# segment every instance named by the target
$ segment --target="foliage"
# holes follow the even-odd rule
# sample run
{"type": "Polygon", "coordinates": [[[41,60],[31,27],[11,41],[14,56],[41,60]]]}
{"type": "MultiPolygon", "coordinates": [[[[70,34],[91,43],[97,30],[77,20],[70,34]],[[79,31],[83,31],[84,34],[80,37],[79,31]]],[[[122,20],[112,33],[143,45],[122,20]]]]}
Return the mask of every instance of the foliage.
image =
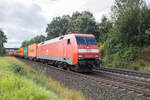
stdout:
{"type": "MultiPolygon", "coordinates": [[[[61,16],[53,18],[51,22],[48,24],[46,29],[47,35],[46,39],[43,40],[47,40],[63,35],[70,33],[68,32],[87,34],[94,34],[97,40],[98,41],[102,42],[106,41],[107,37],[108,37],[108,33],[112,27],[112,24],[110,20],[109,20],[105,17],[103,18],[102,23],[98,24],[95,20],[95,19],[92,13],[88,11],[87,11],[80,12],[74,12],[72,16],[66,15],[59,17],[61,16]]],[[[22,47],[35,43],[39,43],[39,38],[37,38],[35,37],[29,41],[25,41],[22,43],[22,47]]],[[[39,37],[41,37],[40,35],[39,37]]]]}
{"type": "Polygon", "coordinates": [[[150,24],[150,20],[149,19],[150,15],[150,11],[147,6],[146,6],[142,0],[130,0],[132,1],[126,0],[116,0],[113,11],[114,11],[113,15],[115,16],[114,18],[115,22],[114,23],[114,27],[112,31],[112,37],[115,37],[119,42],[123,42],[123,43],[128,45],[132,44],[142,46],[149,41],[148,38],[145,33],[145,30],[149,28],[150,24]]]}
{"type": "MultiPolygon", "coordinates": [[[[149,19],[150,15],[150,11],[143,0],[119,0],[115,0],[115,5],[113,6],[112,13],[112,19],[111,21],[112,27],[106,27],[110,29],[109,30],[105,29],[108,33],[107,38],[101,38],[106,40],[103,43],[104,47],[102,51],[103,55],[102,59],[104,60],[104,64],[111,66],[117,67],[128,68],[132,69],[137,70],[139,69],[137,65],[135,64],[131,65],[136,59],[136,58],[138,55],[139,50],[141,50],[143,46],[148,45],[150,42],[148,37],[149,36],[145,34],[145,30],[147,30],[148,29],[150,25],[150,21],[149,19]]],[[[103,27],[106,25],[102,25],[103,27]]],[[[104,31],[101,33],[105,33],[104,31]]]]}
{"type": "Polygon", "coordinates": [[[48,35],[47,34],[47,39],[49,39],[63,35],[68,34],[66,33],[72,32],[86,34],[92,34],[97,35],[98,33],[98,26],[94,18],[93,14],[88,11],[85,11],[80,13],[78,12],[72,13],[74,14],[70,17],[71,16],[67,15],[61,17],[57,17],[53,18],[53,19],[47,26],[46,31],[48,35]]]}
{"type": "Polygon", "coordinates": [[[124,67],[124,68],[128,66],[126,65],[128,65],[130,61],[134,61],[135,57],[136,57],[137,47],[133,45],[128,45],[121,43],[120,43],[117,41],[113,39],[110,39],[106,41],[104,45],[104,50],[105,50],[104,54],[107,59],[106,63],[108,61],[110,64],[111,62],[113,66],[120,67],[124,67]]]}
{"type": "Polygon", "coordinates": [[[20,75],[26,75],[27,74],[27,70],[19,65],[17,64],[14,64],[8,67],[11,67],[11,70],[15,73],[16,73],[20,75]]]}
{"type": "Polygon", "coordinates": [[[77,12],[74,13],[71,18],[71,23],[70,21],[69,27],[67,31],[70,32],[80,33],[87,34],[92,34],[96,35],[97,32],[98,34],[98,26],[94,18],[93,14],[88,11],[85,11],[81,13],[77,12]]]}
{"type": "Polygon", "coordinates": [[[103,16],[101,23],[99,23],[98,27],[99,25],[99,32],[96,37],[98,38],[98,42],[103,43],[107,40],[109,35],[110,35],[110,32],[112,28],[112,24],[113,25],[111,21],[105,16],[103,16]]]}
{"type": "Polygon", "coordinates": [[[7,38],[4,32],[0,29],[0,55],[4,54],[4,43],[8,42],[7,41],[7,38]]]}
{"type": "Polygon", "coordinates": [[[38,36],[37,36],[33,38],[28,41],[23,41],[21,47],[24,47],[35,43],[39,43],[45,41],[46,39],[46,37],[42,35],[38,36]]]}
{"type": "Polygon", "coordinates": [[[106,55],[104,54],[105,52],[104,44],[100,43],[102,44],[99,44],[100,57],[101,59],[106,55]]]}
{"type": "Polygon", "coordinates": [[[46,29],[47,35],[47,39],[51,39],[55,37],[62,36],[60,35],[65,35],[68,28],[69,27],[70,17],[69,15],[65,15],[61,17],[57,17],[53,18],[53,20],[48,24],[46,29]]]}

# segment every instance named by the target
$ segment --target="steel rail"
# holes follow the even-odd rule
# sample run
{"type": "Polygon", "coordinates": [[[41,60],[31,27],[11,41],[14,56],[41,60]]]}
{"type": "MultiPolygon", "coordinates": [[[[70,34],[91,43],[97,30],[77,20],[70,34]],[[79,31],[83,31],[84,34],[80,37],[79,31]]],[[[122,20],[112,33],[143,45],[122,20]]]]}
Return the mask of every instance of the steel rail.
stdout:
{"type": "MultiPolygon", "coordinates": [[[[87,78],[93,80],[97,82],[100,82],[110,85],[117,87],[118,87],[132,91],[134,91],[138,93],[143,94],[150,96],[150,90],[148,90],[144,88],[136,88],[138,87],[128,85],[124,83],[117,82],[113,80],[100,78],[97,78],[93,76],[83,74],[79,73],[66,70],[64,70],[60,68],[55,67],[47,65],[46,63],[45,65],[54,69],[58,70],[72,74],[77,75],[77,76],[87,78]]],[[[145,86],[149,87],[150,86],[145,83],[144,84],[145,86]]],[[[144,83],[139,82],[138,84],[141,85],[144,83]]],[[[134,83],[133,80],[132,83],[134,83]]],[[[120,79],[121,81],[121,78],[120,79]]],[[[128,81],[129,83],[129,80],[128,81]]]]}
{"type": "Polygon", "coordinates": [[[107,75],[107,73],[100,73],[96,71],[94,71],[95,73],[96,74],[100,76],[100,77],[104,77],[118,81],[124,82],[125,83],[129,83],[134,85],[141,86],[146,88],[150,88],[150,84],[148,83],[143,82],[139,81],[137,81],[129,79],[124,78],[117,76],[114,75],[113,77],[112,73],[110,77],[110,75],[107,75]]]}
{"type": "Polygon", "coordinates": [[[122,74],[134,76],[146,78],[149,78],[150,80],[150,73],[148,72],[142,72],[130,70],[117,68],[103,67],[102,67],[97,70],[105,71],[109,72],[122,74]]]}

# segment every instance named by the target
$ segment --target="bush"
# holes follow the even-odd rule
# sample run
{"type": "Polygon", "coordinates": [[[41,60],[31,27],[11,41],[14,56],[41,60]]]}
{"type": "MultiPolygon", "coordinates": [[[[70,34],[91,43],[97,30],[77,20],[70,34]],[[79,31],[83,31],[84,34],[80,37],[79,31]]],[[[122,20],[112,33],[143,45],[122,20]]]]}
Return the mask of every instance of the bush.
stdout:
{"type": "Polygon", "coordinates": [[[27,74],[27,70],[23,67],[19,66],[21,65],[16,64],[12,64],[11,67],[14,73],[17,73],[21,75],[26,75],[27,74]]]}
{"type": "Polygon", "coordinates": [[[133,64],[129,66],[129,69],[135,70],[139,70],[139,66],[137,64],[133,64]]]}
{"type": "Polygon", "coordinates": [[[100,44],[99,48],[100,54],[100,58],[103,58],[104,56],[104,44],[100,44]]]}
{"type": "MultiPolygon", "coordinates": [[[[105,61],[112,64],[110,65],[112,66],[126,68],[127,68],[129,63],[135,60],[136,56],[136,51],[138,50],[137,47],[136,47],[132,45],[127,45],[123,43],[119,42],[116,40],[112,38],[112,39],[107,40],[104,44],[104,48],[102,49],[103,53],[104,54],[102,55],[106,57],[102,57],[106,59],[105,61]]],[[[106,65],[108,65],[107,63],[106,65]]]]}

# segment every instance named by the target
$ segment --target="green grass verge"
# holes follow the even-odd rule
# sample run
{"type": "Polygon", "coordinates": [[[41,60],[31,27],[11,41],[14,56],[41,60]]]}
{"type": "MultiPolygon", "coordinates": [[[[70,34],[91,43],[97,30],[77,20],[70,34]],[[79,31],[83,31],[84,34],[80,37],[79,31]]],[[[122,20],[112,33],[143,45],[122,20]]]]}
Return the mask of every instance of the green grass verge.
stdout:
{"type": "Polygon", "coordinates": [[[7,60],[0,60],[0,100],[61,100],[57,94],[51,90],[50,89],[46,89],[35,82],[31,79],[27,77],[27,70],[20,66],[7,60]]]}
{"type": "Polygon", "coordinates": [[[0,57],[0,100],[85,100],[84,96],[78,91],[74,90],[71,90],[65,87],[61,84],[55,81],[50,78],[46,77],[45,75],[38,72],[33,69],[29,66],[24,63],[13,57],[0,57]]]}

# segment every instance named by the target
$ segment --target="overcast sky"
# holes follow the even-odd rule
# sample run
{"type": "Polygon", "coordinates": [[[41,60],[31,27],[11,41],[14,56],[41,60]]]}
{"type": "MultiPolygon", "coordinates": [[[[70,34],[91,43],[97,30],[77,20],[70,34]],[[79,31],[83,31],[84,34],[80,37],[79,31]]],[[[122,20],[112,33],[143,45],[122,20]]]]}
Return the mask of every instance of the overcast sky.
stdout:
{"type": "Polygon", "coordinates": [[[77,11],[81,12],[87,10],[93,13],[97,21],[101,21],[102,16],[105,15],[109,15],[110,11],[112,5],[114,0],[0,0],[0,27],[6,34],[8,38],[8,43],[5,44],[5,47],[20,47],[22,41],[31,39],[37,35],[46,35],[45,31],[47,24],[51,21],[53,17],[60,16],[67,14],[72,15],[73,12],[77,11]]]}

